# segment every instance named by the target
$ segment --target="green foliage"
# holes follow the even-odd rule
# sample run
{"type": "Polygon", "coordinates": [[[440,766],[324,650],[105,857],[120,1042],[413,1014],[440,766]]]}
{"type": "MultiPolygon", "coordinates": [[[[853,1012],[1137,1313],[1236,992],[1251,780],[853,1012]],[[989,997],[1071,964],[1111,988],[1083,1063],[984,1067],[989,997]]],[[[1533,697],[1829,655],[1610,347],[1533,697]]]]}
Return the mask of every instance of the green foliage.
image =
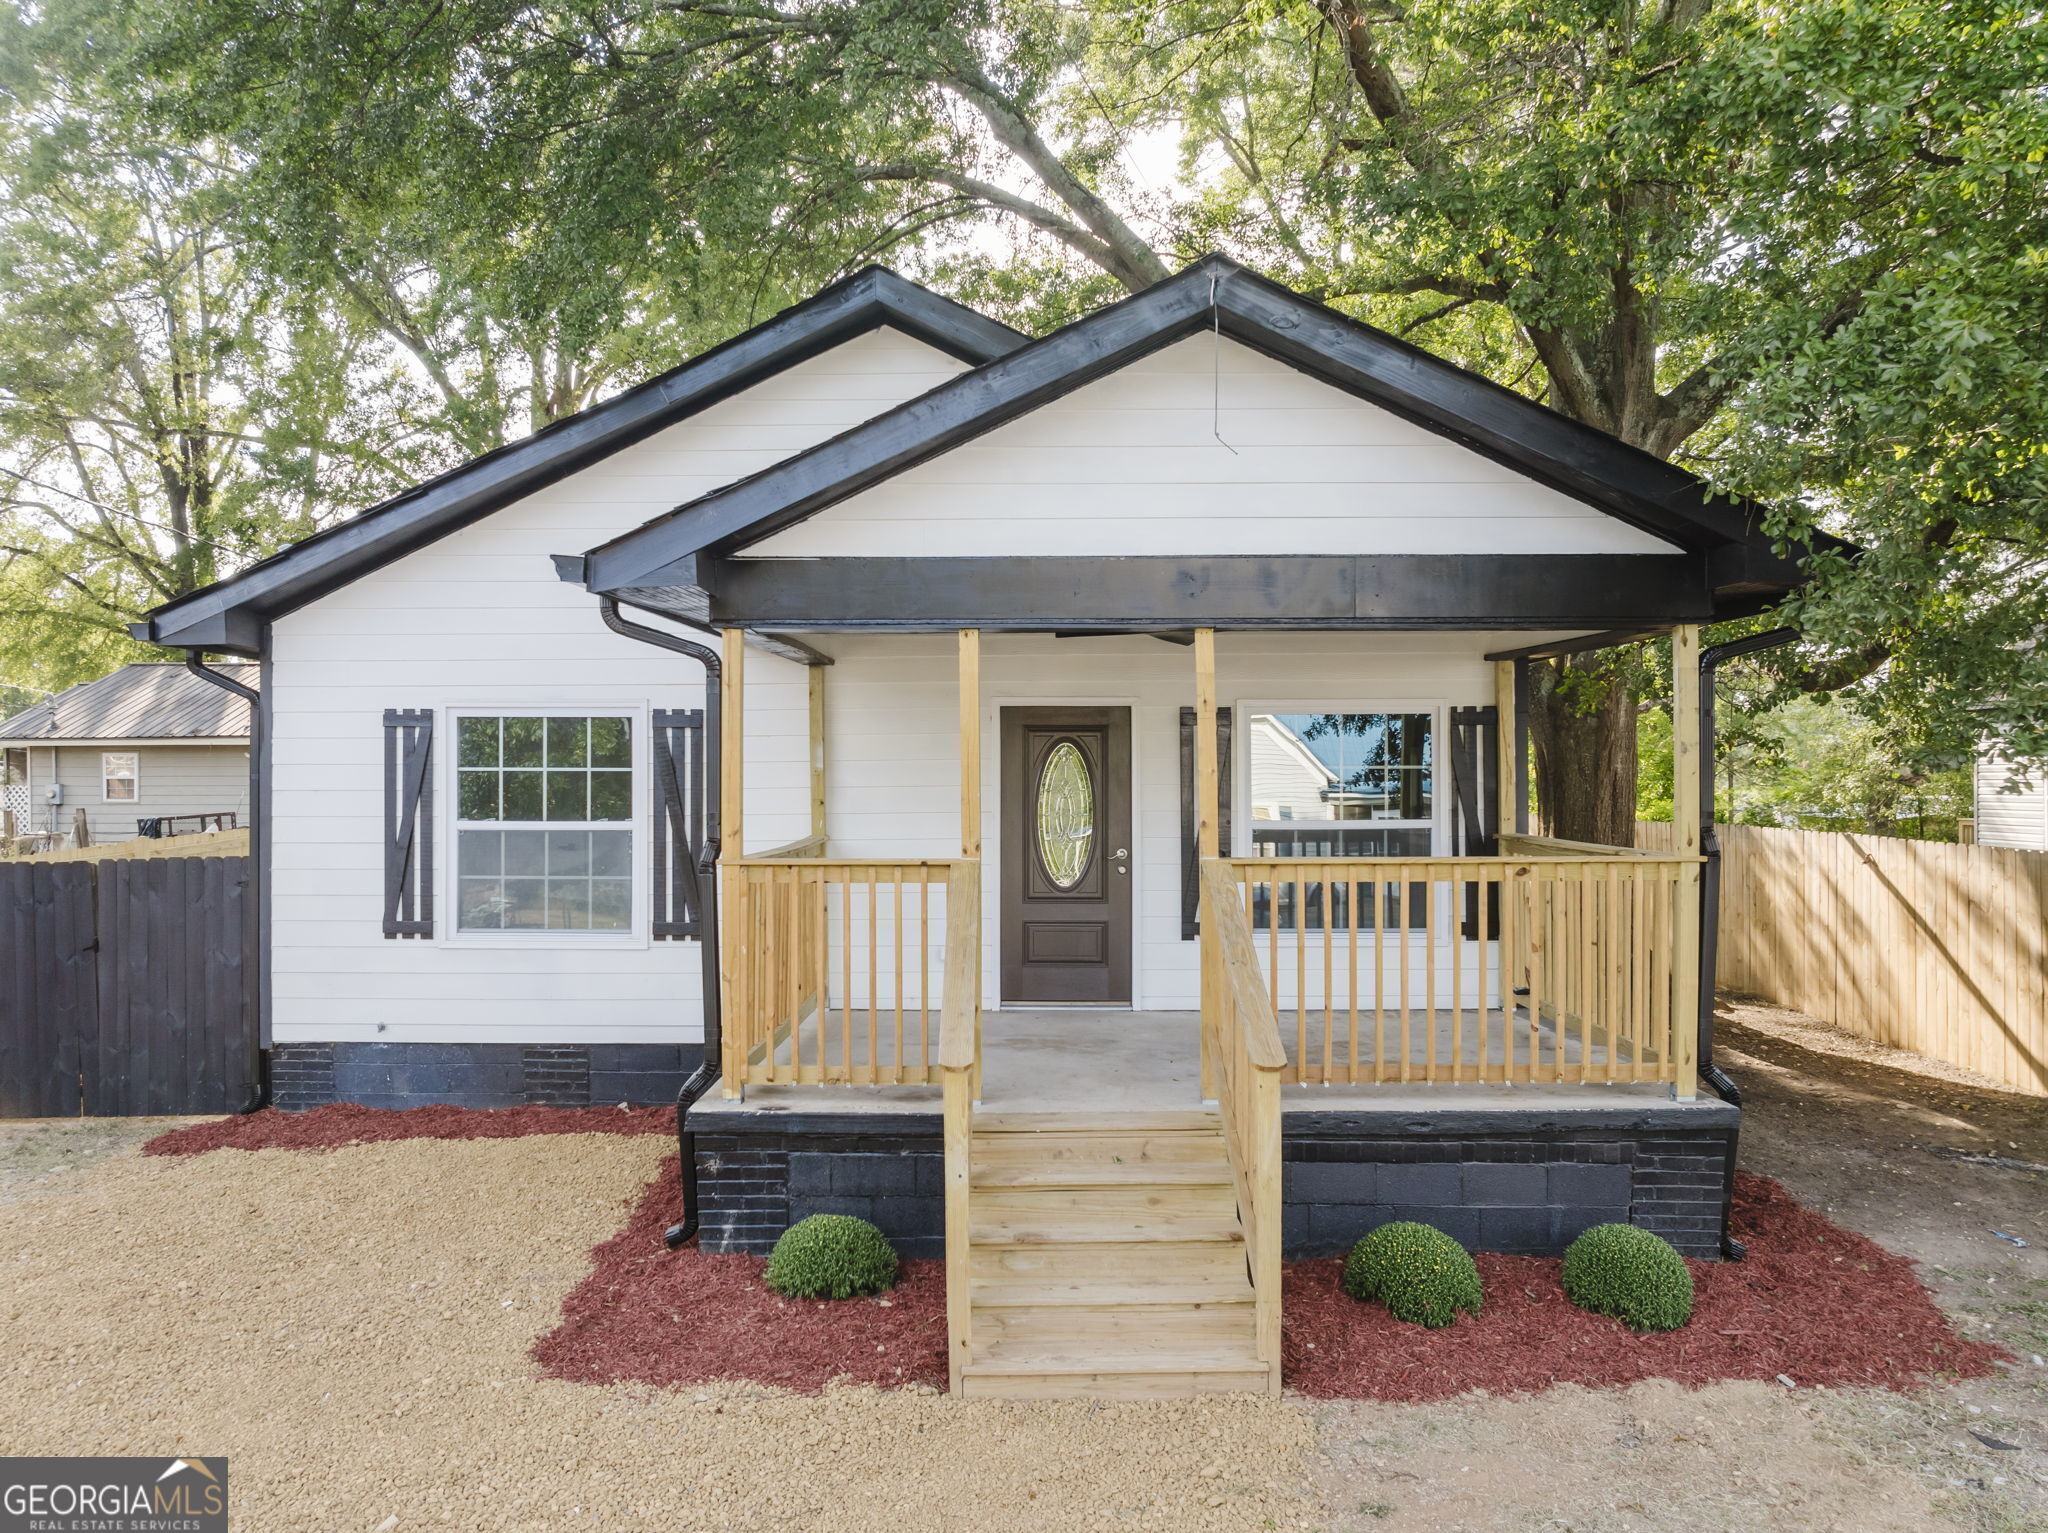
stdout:
{"type": "MultiPolygon", "coordinates": [[[[1852,700],[1779,692],[1769,678],[1737,663],[1723,670],[1717,714],[1716,817],[1721,822],[1955,841],[1958,820],[1972,815],[1974,787],[1968,767],[1933,768],[1852,700]]],[[[1672,811],[1672,745],[1669,709],[1655,706],[1643,713],[1639,737],[1638,816],[1644,820],[1669,821],[1672,811]]]]}
{"type": "Polygon", "coordinates": [[[129,640],[124,625],[153,606],[206,584],[411,478],[430,458],[405,445],[390,413],[393,397],[366,365],[361,335],[311,296],[286,292],[242,257],[232,235],[235,183],[216,147],[171,136],[128,111],[132,82],[100,74],[90,43],[51,23],[31,30],[11,11],[0,15],[7,59],[0,99],[0,526],[0,680],[54,690],[151,653],[129,640]]]}
{"type": "Polygon", "coordinates": [[[1561,1279],[1565,1292],[1574,1304],[1591,1312],[1613,1316],[1639,1331],[1669,1331],[1684,1325],[1692,1316],[1694,1301],[1693,1278],[1683,1258],[1662,1237],[1627,1224],[1613,1223],[1590,1228],[1574,1240],[1563,1259],[1561,1279]]]}
{"type": "Polygon", "coordinates": [[[788,1297],[839,1299],[876,1294],[894,1286],[899,1259],[883,1235],[872,1223],[846,1215],[820,1215],[808,1216],[786,1230],[772,1249],[763,1278],[769,1288],[788,1297]]]}
{"type": "MultiPolygon", "coordinates": [[[[121,647],[120,619],[422,472],[505,441],[740,330],[865,260],[887,258],[1040,331],[1213,247],[1772,507],[1787,540],[1824,528],[1862,542],[1864,558],[1821,557],[1818,586],[1792,609],[1809,642],[1758,667],[1777,678],[1758,715],[1794,695],[1840,691],[1908,774],[1956,767],[1984,731],[2019,756],[2048,755],[2048,461],[2048,95],[2048,19],[2014,0],[1813,0],[1812,4],[1474,0],[1402,8],[1344,0],[1172,0],[1141,8],[1106,0],[855,0],[811,5],[732,0],[600,0],[567,10],[508,1],[17,0],[0,8],[8,267],[0,346],[27,413],[0,426],[20,473],[62,468],[62,502],[35,489],[0,558],[0,649],[17,677],[48,685],[121,647]],[[207,520],[132,548],[139,516],[175,528],[188,455],[207,520]],[[63,432],[112,419],[123,431],[73,463],[63,432]],[[173,376],[204,383],[162,409],[173,376]],[[147,390],[114,363],[141,357],[147,390]]],[[[1654,663],[1566,667],[1544,769],[1554,806],[1624,823],[1633,807],[1633,702],[1657,698],[1654,663]],[[1599,804],[1570,805],[1558,781],[1593,780],[1599,804]]]]}
{"type": "Polygon", "coordinates": [[[1451,1325],[1460,1311],[1478,1314],[1484,1301],[1473,1257],[1450,1236],[1425,1224],[1404,1221],[1384,1224],[1358,1241],[1347,1257],[1341,1279],[1346,1292],[1355,1298],[1382,1301],[1397,1318],[1434,1329],[1451,1325]]]}

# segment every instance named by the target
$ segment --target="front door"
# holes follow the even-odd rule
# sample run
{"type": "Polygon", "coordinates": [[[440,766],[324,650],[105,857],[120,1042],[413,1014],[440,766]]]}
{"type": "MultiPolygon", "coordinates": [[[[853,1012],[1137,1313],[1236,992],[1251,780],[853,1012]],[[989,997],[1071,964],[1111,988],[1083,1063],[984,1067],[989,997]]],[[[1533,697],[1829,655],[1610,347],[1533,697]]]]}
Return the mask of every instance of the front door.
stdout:
{"type": "Polygon", "coordinates": [[[1130,1003],[1131,896],[1130,713],[1128,708],[1003,708],[1001,715],[1001,907],[1002,1001],[1011,1003],[1130,1003]]]}

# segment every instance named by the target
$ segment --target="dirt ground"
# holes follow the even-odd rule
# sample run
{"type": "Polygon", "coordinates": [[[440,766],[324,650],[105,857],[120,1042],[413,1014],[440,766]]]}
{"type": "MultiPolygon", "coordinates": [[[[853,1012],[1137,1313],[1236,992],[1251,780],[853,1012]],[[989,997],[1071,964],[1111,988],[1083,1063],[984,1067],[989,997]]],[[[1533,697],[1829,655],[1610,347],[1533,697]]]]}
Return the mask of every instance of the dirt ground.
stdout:
{"type": "Polygon", "coordinates": [[[806,1398],[743,1385],[661,1391],[542,1378],[527,1354],[661,1160],[664,1139],[590,1135],[143,1158],[133,1149],[164,1123],[0,1124],[0,1452],[229,1454],[237,1529],[621,1528],[825,1530],[1368,1529],[1533,1533],[1638,1530],[2044,1530],[2048,1517],[2048,1211],[2048,1116],[2048,1107],[1762,1008],[1738,1007],[1723,1032],[1723,1063],[1749,1091],[1743,1160],[1838,1219],[1921,1261],[1945,1308],[2019,1357],[2000,1377],[1908,1395],[1732,1383],[1689,1392],[1664,1383],[1430,1405],[1234,1400],[1167,1405],[961,1403],[927,1392],[840,1389],[806,1398]]]}

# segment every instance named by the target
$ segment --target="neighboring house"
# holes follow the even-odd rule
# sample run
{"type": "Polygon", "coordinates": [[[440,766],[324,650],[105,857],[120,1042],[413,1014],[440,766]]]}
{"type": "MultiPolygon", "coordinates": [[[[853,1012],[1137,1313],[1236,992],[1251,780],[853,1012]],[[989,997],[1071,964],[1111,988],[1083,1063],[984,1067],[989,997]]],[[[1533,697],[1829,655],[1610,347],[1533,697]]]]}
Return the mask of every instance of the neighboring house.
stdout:
{"type": "MultiPolygon", "coordinates": [[[[4,808],[12,812],[18,832],[69,837],[82,809],[93,844],[132,839],[144,821],[174,818],[178,830],[202,828],[194,817],[208,817],[211,823],[246,824],[249,812],[248,705],[175,663],[136,663],[45,699],[0,722],[0,774],[4,774],[4,808]]],[[[223,667],[246,685],[256,685],[257,665],[223,667]]]]}
{"type": "Polygon", "coordinates": [[[1974,840],[1978,845],[2033,850],[2048,850],[2048,764],[2033,761],[2029,772],[2021,773],[2010,759],[1985,751],[1977,757],[1974,773],[1974,840]]]}
{"type": "MultiPolygon", "coordinates": [[[[1279,1253],[1331,1252],[1387,1218],[1423,1217],[1486,1249],[1554,1251],[1592,1221],[1629,1218],[1704,1256],[1720,1246],[1738,1110],[1701,1091],[1698,814],[1661,856],[1525,837],[1518,674],[1529,659],[1672,634],[1684,701],[1700,624],[1764,611],[1800,582],[1751,506],[1715,497],[1688,474],[1215,257],[1035,342],[883,270],[865,270],[701,357],[153,613],[138,637],[263,662],[257,869],[265,905],[263,1012],[279,1105],[661,1101],[685,1092],[691,1219],[711,1249],[760,1250],[803,1212],[865,1212],[910,1252],[953,1257],[955,1379],[994,1394],[1275,1387],[1279,1253]],[[1281,719],[1337,716],[1341,758],[1281,719]]],[[[1677,803],[1698,806],[1698,751],[1680,749],[1677,803]]]]}

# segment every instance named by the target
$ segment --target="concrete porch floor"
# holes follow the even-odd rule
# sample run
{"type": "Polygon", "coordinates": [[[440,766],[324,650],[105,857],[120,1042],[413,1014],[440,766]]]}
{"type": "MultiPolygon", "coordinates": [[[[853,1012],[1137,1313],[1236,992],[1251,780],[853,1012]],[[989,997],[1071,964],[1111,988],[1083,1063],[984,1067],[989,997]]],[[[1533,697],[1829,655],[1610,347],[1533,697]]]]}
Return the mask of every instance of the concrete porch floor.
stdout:
{"type": "MultiPolygon", "coordinates": [[[[1200,1106],[1199,1015],[1194,1012],[1083,1008],[989,1010],[983,1020],[984,1094],[979,1110],[990,1113],[1107,1113],[1186,1109],[1200,1106]]],[[[1283,1088],[1284,1112],[1498,1110],[1592,1110],[1672,1100],[1669,1086],[1660,1084],[1411,1084],[1304,1086],[1283,1088]]],[[[729,1112],[880,1113],[937,1112],[939,1086],[788,1085],[749,1085],[742,1101],[727,1099],[719,1086],[690,1110],[692,1119],[729,1112]]],[[[1438,1013],[1438,1036],[1448,1038],[1451,1017],[1438,1013]]],[[[856,1059],[864,1059],[864,1038],[855,1037],[856,1059]]],[[[835,1013],[830,1027],[835,1043],[840,1032],[835,1013]]],[[[805,1057],[813,1057],[806,1029],[805,1057]]],[[[1293,1042],[1284,1025],[1282,1041],[1293,1042]]]]}

